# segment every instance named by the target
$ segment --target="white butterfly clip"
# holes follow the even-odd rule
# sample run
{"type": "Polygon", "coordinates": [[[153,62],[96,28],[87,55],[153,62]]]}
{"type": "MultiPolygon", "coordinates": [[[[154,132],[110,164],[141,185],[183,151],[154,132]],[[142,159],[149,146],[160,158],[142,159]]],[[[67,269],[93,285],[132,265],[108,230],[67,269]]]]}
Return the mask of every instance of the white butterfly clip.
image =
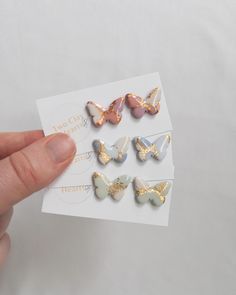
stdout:
{"type": "Polygon", "coordinates": [[[171,139],[170,134],[165,134],[158,137],[152,144],[150,141],[143,137],[135,137],[133,140],[134,145],[137,151],[137,156],[141,161],[145,161],[150,158],[152,157],[157,160],[161,160],[166,156],[168,147],[169,147],[170,141],[171,139]]]}
{"type": "Polygon", "coordinates": [[[116,141],[114,145],[111,146],[107,144],[101,140],[96,140],[93,142],[93,146],[98,158],[99,162],[104,165],[108,163],[112,160],[116,161],[121,163],[125,161],[127,157],[127,153],[130,142],[130,138],[128,137],[122,137],[116,141]]]}
{"type": "Polygon", "coordinates": [[[145,203],[149,201],[154,205],[157,206],[161,206],[165,201],[167,195],[171,186],[171,182],[165,181],[160,182],[153,186],[150,186],[148,183],[137,177],[136,176],[133,183],[134,187],[136,199],[138,203],[145,203]]]}
{"type": "Polygon", "coordinates": [[[132,178],[126,175],[123,175],[117,178],[113,181],[110,181],[104,174],[96,172],[94,172],[92,176],[93,181],[95,188],[95,192],[96,196],[100,199],[103,199],[109,196],[111,196],[114,200],[119,201],[124,195],[125,190],[128,186],[129,184],[132,180],[132,178]]]}

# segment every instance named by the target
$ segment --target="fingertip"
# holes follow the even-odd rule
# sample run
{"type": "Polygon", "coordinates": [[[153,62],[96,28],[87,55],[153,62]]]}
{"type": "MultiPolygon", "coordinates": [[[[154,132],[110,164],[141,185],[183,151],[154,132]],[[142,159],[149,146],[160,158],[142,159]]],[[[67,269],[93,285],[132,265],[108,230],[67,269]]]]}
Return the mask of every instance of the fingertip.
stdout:
{"type": "Polygon", "coordinates": [[[47,151],[51,159],[56,163],[61,163],[72,159],[74,156],[76,152],[76,145],[73,139],[68,135],[64,133],[57,133],[48,137],[48,139],[46,145],[47,151]]]}

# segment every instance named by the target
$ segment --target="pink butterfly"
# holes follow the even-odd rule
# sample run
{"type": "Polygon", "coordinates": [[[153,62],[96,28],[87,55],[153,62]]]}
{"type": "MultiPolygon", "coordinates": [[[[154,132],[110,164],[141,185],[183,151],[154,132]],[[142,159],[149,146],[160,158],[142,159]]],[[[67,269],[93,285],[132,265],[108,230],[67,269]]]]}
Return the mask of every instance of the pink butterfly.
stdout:
{"type": "Polygon", "coordinates": [[[87,109],[89,114],[92,118],[92,121],[96,127],[99,127],[103,125],[107,121],[113,124],[117,124],[121,121],[122,115],[121,113],[123,109],[125,101],[125,97],[120,97],[112,102],[109,106],[108,109],[106,109],[95,103],[91,101],[90,100],[87,104],[87,109]]]}
{"type": "Polygon", "coordinates": [[[136,118],[141,118],[144,114],[146,112],[150,114],[150,115],[154,115],[158,113],[160,109],[161,90],[158,86],[157,88],[153,89],[148,95],[146,99],[144,99],[129,92],[126,96],[126,103],[127,105],[131,110],[132,115],[136,118]]]}

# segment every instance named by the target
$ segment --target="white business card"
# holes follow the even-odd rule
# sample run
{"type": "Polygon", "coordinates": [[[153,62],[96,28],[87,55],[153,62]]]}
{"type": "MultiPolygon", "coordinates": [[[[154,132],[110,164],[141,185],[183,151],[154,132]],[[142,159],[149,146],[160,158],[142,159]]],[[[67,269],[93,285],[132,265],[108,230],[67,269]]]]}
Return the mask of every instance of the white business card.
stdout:
{"type": "Polygon", "coordinates": [[[166,156],[161,162],[151,158],[143,162],[138,160],[137,152],[131,142],[128,148],[126,160],[122,163],[110,162],[104,166],[100,164],[93,148],[93,140],[101,140],[112,146],[121,137],[128,136],[131,140],[137,136],[145,137],[148,141],[153,142],[163,134],[171,134],[172,127],[160,78],[158,73],[146,75],[81,90],[41,99],[37,101],[38,108],[43,128],[46,135],[58,132],[68,133],[75,140],[77,147],[77,153],[72,163],[64,173],[52,183],[45,193],[42,211],[44,212],[77,216],[149,224],[168,225],[169,210],[171,198],[171,188],[166,198],[165,203],[159,207],[153,206],[150,202],[140,205],[135,200],[132,182],[126,190],[124,196],[118,203],[111,198],[106,198],[102,201],[95,197],[92,179],[92,173],[97,172],[102,173],[112,180],[124,174],[132,178],[137,177],[141,178],[152,186],[164,179],[173,183],[174,175],[174,168],[172,156],[172,139],[166,156]],[[156,87],[160,87],[162,92],[159,113],[152,116],[146,113],[140,120],[133,117],[129,108],[125,107],[122,112],[122,121],[117,125],[113,125],[108,122],[100,127],[94,127],[86,108],[87,101],[93,101],[106,109],[113,100],[128,93],[133,93],[145,98],[150,91],[156,87]]]}

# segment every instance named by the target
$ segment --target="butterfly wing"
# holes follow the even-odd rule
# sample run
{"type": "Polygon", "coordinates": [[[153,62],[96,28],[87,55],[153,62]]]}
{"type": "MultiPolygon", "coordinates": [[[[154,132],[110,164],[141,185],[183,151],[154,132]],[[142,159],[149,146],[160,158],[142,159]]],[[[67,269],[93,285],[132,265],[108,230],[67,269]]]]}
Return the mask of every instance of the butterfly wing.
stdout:
{"type": "Polygon", "coordinates": [[[110,187],[109,193],[114,200],[118,201],[124,196],[125,190],[128,186],[132,179],[131,177],[126,175],[123,175],[115,179],[110,187]]]}
{"type": "Polygon", "coordinates": [[[123,110],[125,101],[125,97],[119,97],[119,98],[112,102],[110,106],[108,107],[111,108],[116,112],[121,113],[123,110]]]}
{"type": "Polygon", "coordinates": [[[92,121],[96,127],[99,127],[103,125],[105,121],[105,109],[104,109],[99,105],[91,101],[90,100],[87,104],[87,110],[90,116],[92,117],[92,121]]]}
{"type": "Polygon", "coordinates": [[[171,183],[166,181],[165,182],[161,182],[156,185],[152,188],[155,193],[156,193],[152,199],[151,200],[152,204],[156,206],[162,206],[160,205],[164,204],[166,197],[170,189],[171,185],[171,183]]]}
{"type": "Polygon", "coordinates": [[[153,192],[150,188],[149,184],[143,180],[137,177],[135,177],[134,181],[134,185],[135,195],[137,202],[142,204],[148,202],[150,198],[151,200],[153,197],[153,192]]]}
{"type": "Polygon", "coordinates": [[[96,172],[94,173],[93,173],[92,177],[95,188],[95,192],[96,196],[100,199],[102,199],[106,198],[109,194],[109,189],[111,185],[111,183],[107,177],[104,174],[96,172]]]}
{"type": "Polygon", "coordinates": [[[159,112],[160,108],[161,93],[161,89],[158,87],[156,88],[154,88],[148,95],[146,99],[145,106],[146,110],[149,114],[153,115],[159,112]]]}
{"type": "Polygon", "coordinates": [[[115,161],[119,162],[123,162],[125,161],[127,157],[127,153],[129,146],[130,142],[130,138],[126,136],[124,137],[119,138],[116,142],[112,147],[113,151],[113,157],[115,161]]]}
{"type": "Polygon", "coordinates": [[[137,151],[137,156],[141,161],[145,161],[151,157],[152,153],[152,150],[151,152],[150,148],[152,145],[152,143],[145,138],[143,137],[135,137],[133,141],[135,147],[138,152],[137,151]]]}
{"type": "Polygon", "coordinates": [[[108,109],[104,114],[105,116],[105,120],[108,121],[113,124],[117,124],[121,121],[122,115],[121,113],[123,109],[125,100],[125,97],[121,97],[113,101],[110,105],[108,109]]]}
{"type": "Polygon", "coordinates": [[[131,93],[130,93],[126,95],[126,103],[127,105],[131,110],[132,115],[136,118],[141,118],[144,114],[145,113],[144,102],[142,98],[131,93]]]}
{"type": "Polygon", "coordinates": [[[165,134],[161,136],[152,144],[156,146],[157,153],[155,154],[154,152],[153,157],[156,158],[157,160],[161,160],[164,159],[167,153],[167,150],[169,146],[171,139],[170,134],[165,134]]]}
{"type": "Polygon", "coordinates": [[[94,151],[96,152],[98,159],[101,164],[105,165],[113,159],[115,155],[114,156],[114,151],[113,147],[106,144],[101,140],[94,140],[93,143],[94,151]]]}

